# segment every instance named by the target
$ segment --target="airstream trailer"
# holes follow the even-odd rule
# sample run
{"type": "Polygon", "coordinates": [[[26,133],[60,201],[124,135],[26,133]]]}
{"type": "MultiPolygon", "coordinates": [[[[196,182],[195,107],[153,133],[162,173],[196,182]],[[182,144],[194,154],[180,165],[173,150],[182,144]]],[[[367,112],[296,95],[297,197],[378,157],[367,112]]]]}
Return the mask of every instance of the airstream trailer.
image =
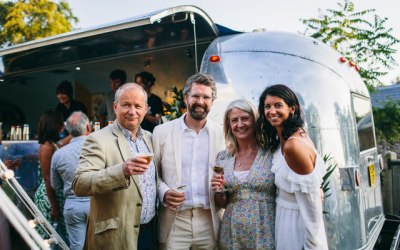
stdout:
{"type": "Polygon", "coordinates": [[[300,35],[280,32],[261,32],[247,33],[237,32],[215,24],[205,12],[195,6],[180,6],[89,29],[84,29],[40,40],[18,45],[0,50],[0,69],[2,73],[0,85],[0,100],[18,106],[24,113],[27,122],[35,126],[41,112],[56,105],[55,90],[57,84],[63,80],[69,80],[75,83],[76,98],[86,104],[92,110],[96,109],[94,101],[99,94],[108,91],[108,73],[117,67],[127,71],[129,80],[133,79],[135,73],[145,70],[153,73],[157,79],[153,92],[168,102],[171,98],[170,87],[182,87],[187,77],[199,71],[213,76],[217,83],[218,95],[209,117],[222,123],[222,115],[228,103],[233,99],[244,97],[257,105],[260,94],[270,84],[283,83],[293,89],[299,97],[306,120],[306,127],[320,154],[332,156],[337,167],[330,178],[331,194],[325,201],[325,218],[330,249],[385,249],[398,247],[398,221],[390,231],[385,229],[386,220],[383,210],[381,182],[379,177],[382,169],[377,151],[369,92],[354,66],[342,59],[340,54],[328,46],[314,39],[300,35]],[[382,232],[389,235],[390,243],[384,243],[382,232]]]}

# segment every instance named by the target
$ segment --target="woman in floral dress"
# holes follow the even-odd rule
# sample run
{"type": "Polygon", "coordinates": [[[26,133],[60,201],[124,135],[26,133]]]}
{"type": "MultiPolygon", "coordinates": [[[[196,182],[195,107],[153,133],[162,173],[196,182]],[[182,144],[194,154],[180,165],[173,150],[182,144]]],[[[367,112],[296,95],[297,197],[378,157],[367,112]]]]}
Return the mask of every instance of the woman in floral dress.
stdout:
{"type": "Polygon", "coordinates": [[[258,139],[255,128],[255,122],[257,118],[257,113],[255,107],[245,99],[239,99],[229,104],[224,116],[224,131],[227,144],[227,150],[220,152],[217,157],[217,161],[224,169],[224,175],[214,173],[211,183],[213,190],[216,191],[223,185],[229,191],[222,194],[228,196],[221,199],[220,194],[216,192],[215,200],[217,205],[221,206],[226,208],[220,228],[219,237],[219,245],[221,249],[274,249],[275,194],[274,177],[271,171],[272,155],[259,146],[258,139]]]}

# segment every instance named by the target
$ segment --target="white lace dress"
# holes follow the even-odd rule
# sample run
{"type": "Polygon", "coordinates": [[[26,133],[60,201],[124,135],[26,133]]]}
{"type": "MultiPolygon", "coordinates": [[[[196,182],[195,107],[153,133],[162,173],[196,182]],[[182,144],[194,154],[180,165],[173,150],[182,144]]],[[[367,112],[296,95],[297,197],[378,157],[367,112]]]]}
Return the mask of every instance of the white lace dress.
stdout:
{"type": "Polygon", "coordinates": [[[272,171],[275,175],[275,183],[278,189],[276,212],[275,228],[276,250],[283,250],[320,249],[328,249],[325,228],[323,218],[322,204],[320,196],[320,185],[322,182],[322,178],[325,173],[325,163],[321,157],[317,155],[315,168],[310,174],[304,175],[300,175],[291,170],[286,161],[279,147],[273,157],[272,171]]]}

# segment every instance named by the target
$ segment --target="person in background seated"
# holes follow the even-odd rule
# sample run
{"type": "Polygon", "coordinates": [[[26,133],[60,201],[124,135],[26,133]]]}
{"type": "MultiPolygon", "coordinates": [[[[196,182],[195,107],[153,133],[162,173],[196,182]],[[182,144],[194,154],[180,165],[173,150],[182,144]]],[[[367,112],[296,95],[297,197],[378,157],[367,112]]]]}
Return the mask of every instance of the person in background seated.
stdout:
{"type": "Polygon", "coordinates": [[[72,112],[77,111],[81,111],[86,114],[87,114],[87,110],[85,106],[80,102],[78,101],[73,99],[73,90],[72,83],[68,81],[62,81],[58,86],[56,90],[56,95],[60,103],[56,106],[56,110],[60,112],[63,116],[64,121],[69,117],[72,112]]]}
{"type": "Polygon", "coordinates": [[[155,84],[156,78],[149,72],[144,71],[135,75],[135,82],[140,85],[146,90],[148,97],[147,103],[148,103],[149,110],[144,119],[141,125],[142,128],[148,131],[153,132],[155,126],[161,123],[161,117],[163,113],[163,106],[161,98],[155,94],[151,93],[151,89],[155,84]]]}
{"type": "Polygon", "coordinates": [[[126,72],[120,69],[116,69],[111,72],[109,76],[110,80],[111,91],[107,92],[102,101],[97,112],[101,128],[107,125],[107,121],[114,121],[116,118],[113,108],[113,105],[115,93],[120,86],[126,83],[127,77],[126,72]]]}
{"type": "Polygon", "coordinates": [[[69,144],[55,152],[52,158],[51,165],[51,185],[56,192],[59,191],[63,192],[65,198],[64,211],[63,213],[71,249],[76,250],[81,250],[84,246],[86,231],[86,223],[89,212],[90,204],[90,198],[86,196],[84,197],[77,197],[73,191],[71,185],[74,175],[75,170],[78,165],[81,150],[85,141],[87,135],[91,133],[91,128],[88,117],[83,113],[79,111],[75,111],[67,120],[66,127],[72,138],[69,144]]]}

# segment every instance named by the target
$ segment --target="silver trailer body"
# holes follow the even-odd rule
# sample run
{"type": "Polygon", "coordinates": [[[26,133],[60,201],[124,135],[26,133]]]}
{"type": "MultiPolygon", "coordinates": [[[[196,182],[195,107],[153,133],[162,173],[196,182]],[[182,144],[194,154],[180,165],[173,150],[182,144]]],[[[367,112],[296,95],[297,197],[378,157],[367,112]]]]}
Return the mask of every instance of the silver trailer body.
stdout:
{"type": "Polygon", "coordinates": [[[370,98],[366,87],[354,67],[340,61],[341,55],[328,46],[310,38],[294,34],[275,32],[263,32],[261,33],[247,33],[217,38],[208,48],[203,58],[201,71],[213,75],[218,83],[218,98],[210,116],[220,121],[226,106],[231,100],[243,97],[252,101],[257,106],[261,92],[269,85],[280,83],[286,84],[294,90],[298,96],[306,119],[306,128],[321,155],[330,154],[338,166],[331,179],[332,195],[325,200],[325,217],[330,249],[372,249],[382,228],[385,218],[383,212],[380,179],[376,177],[380,175],[381,170],[379,166],[373,128],[370,98]],[[221,58],[219,63],[210,62],[209,57],[216,54],[221,58]],[[375,183],[371,183],[370,179],[375,177],[375,183]]]}
{"type": "Polygon", "coordinates": [[[258,106],[258,99],[262,91],[269,85],[280,83],[286,84],[296,92],[302,105],[306,120],[306,128],[321,155],[330,154],[338,165],[331,177],[331,196],[325,200],[325,219],[330,249],[373,249],[385,222],[382,204],[380,176],[381,172],[375,140],[370,98],[368,92],[357,71],[346,62],[341,62],[339,53],[319,41],[300,35],[278,32],[242,33],[224,29],[214,23],[205,12],[195,6],[181,6],[155,12],[119,22],[73,32],[0,50],[0,73],[0,100],[17,105],[25,112],[26,119],[34,128],[42,111],[56,105],[55,88],[60,81],[69,80],[75,83],[76,98],[89,106],[98,93],[108,91],[108,73],[115,68],[125,69],[131,82],[134,74],[143,70],[151,71],[158,78],[153,91],[167,102],[171,96],[169,89],[174,86],[182,87],[187,77],[199,71],[212,75],[217,83],[218,95],[209,117],[221,123],[223,114],[228,103],[236,98],[246,98],[258,106]],[[158,31],[158,43],[153,43],[146,37],[147,31],[158,31]],[[220,62],[210,62],[212,55],[219,56],[220,62]]]}

